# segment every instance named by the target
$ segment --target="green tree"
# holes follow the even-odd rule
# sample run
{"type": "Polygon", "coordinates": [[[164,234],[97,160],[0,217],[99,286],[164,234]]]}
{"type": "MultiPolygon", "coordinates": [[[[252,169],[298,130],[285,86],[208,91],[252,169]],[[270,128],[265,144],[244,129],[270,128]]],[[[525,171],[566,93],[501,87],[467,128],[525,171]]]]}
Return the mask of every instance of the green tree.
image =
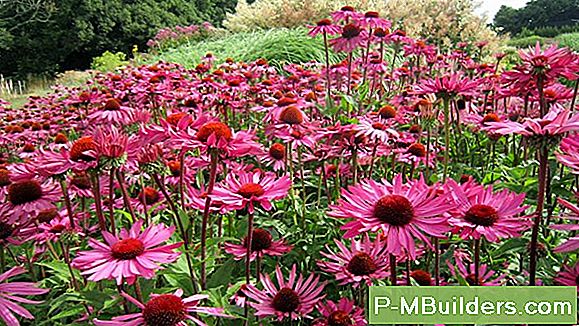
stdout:
{"type": "Polygon", "coordinates": [[[579,24],[579,0],[530,0],[524,8],[515,9],[503,5],[494,17],[494,25],[497,31],[514,35],[521,33],[524,29],[532,31],[537,29],[551,27],[563,28],[565,26],[571,26],[579,24]]]}
{"type": "Polygon", "coordinates": [[[219,25],[227,10],[234,7],[237,0],[58,0],[25,0],[0,0],[0,72],[7,74],[19,74],[53,72],[69,69],[88,68],[93,57],[99,56],[105,51],[129,53],[134,45],[144,48],[147,41],[161,28],[182,25],[198,24],[207,21],[219,25]],[[2,6],[6,1],[15,3],[19,2],[51,4],[40,8],[29,8],[26,12],[9,5],[2,6]]]}

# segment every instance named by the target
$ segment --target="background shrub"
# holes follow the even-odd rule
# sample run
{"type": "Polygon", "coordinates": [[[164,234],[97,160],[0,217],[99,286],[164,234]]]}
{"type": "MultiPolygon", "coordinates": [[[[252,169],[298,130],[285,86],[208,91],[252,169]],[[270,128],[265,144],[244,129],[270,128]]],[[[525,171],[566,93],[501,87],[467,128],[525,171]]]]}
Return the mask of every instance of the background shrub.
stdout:
{"type": "MultiPolygon", "coordinates": [[[[324,42],[319,38],[312,38],[307,35],[307,31],[304,27],[295,29],[280,28],[261,31],[242,32],[228,35],[217,39],[211,39],[174,48],[151,58],[151,62],[160,60],[179,63],[189,68],[195,67],[208,52],[216,58],[217,62],[222,62],[228,58],[248,62],[263,58],[267,59],[271,66],[281,67],[286,63],[302,63],[314,60],[320,62],[325,62],[324,42]]],[[[343,59],[330,51],[330,61],[335,63],[343,59]]]]}
{"type": "Polygon", "coordinates": [[[294,27],[303,26],[329,16],[330,12],[338,9],[347,4],[353,6],[359,11],[364,12],[370,10],[381,12],[383,16],[393,21],[396,25],[404,28],[409,36],[424,38],[438,45],[448,45],[461,41],[490,41],[491,46],[496,45],[499,40],[494,32],[486,26],[485,19],[478,16],[474,13],[475,6],[471,0],[391,0],[387,1],[373,0],[352,0],[348,1],[336,0],[313,0],[305,2],[301,0],[257,0],[250,4],[243,0],[239,0],[234,14],[228,14],[223,24],[227,28],[232,31],[246,31],[278,27],[294,27]]]}
{"type": "Polygon", "coordinates": [[[128,61],[126,61],[126,54],[122,52],[113,53],[109,51],[105,51],[102,55],[94,58],[91,64],[91,69],[96,70],[103,72],[107,72],[115,70],[117,68],[128,64],[128,61]]]}

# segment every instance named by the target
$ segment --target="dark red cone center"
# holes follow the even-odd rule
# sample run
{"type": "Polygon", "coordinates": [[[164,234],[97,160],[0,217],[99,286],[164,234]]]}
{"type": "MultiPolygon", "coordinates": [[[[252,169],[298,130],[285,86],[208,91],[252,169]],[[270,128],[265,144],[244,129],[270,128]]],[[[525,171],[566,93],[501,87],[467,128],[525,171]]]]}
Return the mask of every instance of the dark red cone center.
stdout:
{"type": "Polygon", "coordinates": [[[293,312],[299,307],[300,301],[299,295],[293,290],[289,288],[285,287],[285,288],[280,289],[278,293],[274,297],[272,303],[273,307],[278,311],[286,313],[293,312]]]}
{"type": "Polygon", "coordinates": [[[275,143],[270,147],[269,152],[270,156],[277,160],[281,160],[284,159],[285,155],[285,149],[286,149],[284,145],[279,143],[275,143]]]}
{"type": "Polygon", "coordinates": [[[156,189],[149,187],[144,187],[144,188],[139,195],[139,201],[144,204],[148,205],[152,205],[156,203],[160,200],[160,196],[158,191],[156,189]]]}
{"type": "Polygon", "coordinates": [[[377,266],[372,257],[367,254],[363,252],[359,252],[353,256],[348,263],[346,269],[351,273],[357,276],[363,276],[371,274],[377,270],[377,266]]]}
{"type": "Polygon", "coordinates": [[[406,197],[399,195],[386,195],[379,199],[374,208],[373,217],[384,223],[394,226],[404,226],[411,222],[414,216],[414,209],[411,203],[406,197]]]}
{"type": "Polygon", "coordinates": [[[92,137],[88,136],[87,137],[83,137],[74,142],[70,150],[70,159],[75,162],[82,161],[88,162],[96,160],[92,155],[87,154],[88,151],[96,151],[96,145],[92,137]]]}
{"type": "Polygon", "coordinates": [[[408,153],[412,154],[413,156],[420,157],[425,157],[426,155],[426,150],[425,146],[419,143],[414,143],[408,147],[407,152],[408,153]]]}
{"type": "Polygon", "coordinates": [[[121,260],[128,260],[133,259],[143,253],[145,248],[143,242],[137,239],[132,238],[128,238],[119,241],[113,245],[112,245],[111,249],[111,253],[114,258],[121,260]]]}
{"type": "Polygon", "coordinates": [[[143,310],[143,318],[147,326],[174,326],[186,319],[185,305],[181,298],[171,294],[165,294],[153,298],[146,304],[143,310]]]}
{"type": "Polygon", "coordinates": [[[221,139],[225,139],[227,141],[231,140],[232,136],[232,132],[230,128],[225,124],[221,122],[209,122],[201,126],[197,134],[197,138],[199,141],[206,142],[211,135],[214,134],[217,140],[221,139]]]}
{"type": "Polygon", "coordinates": [[[25,180],[27,181],[22,181],[11,184],[8,188],[8,200],[14,205],[19,205],[28,203],[32,202],[41,198],[43,194],[42,188],[39,182],[34,180],[25,180]]]}
{"type": "MultiPolygon", "coordinates": [[[[272,244],[272,237],[270,233],[266,230],[257,228],[253,230],[252,235],[251,252],[259,251],[264,250],[270,248],[272,244]]],[[[243,244],[247,249],[247,238],[244,238],[243,244]]]]}
{"type": "Polygon", "coordinates": [[[284,109],[283,110],[280,115],[280,120],[288,124],[301,124],[304,120],[303,114],[301,112],[297,107],[293,106],[289,106],[284,109]]]}
{"type": "Polygon", "coordinates": [[[243,185],[242,185],[237,192],[237,194],[241,195],[242,197],[247,198],[258,197],[264,194],[265,192],[262,186],[258,184],[254,183],[247,183],[243,185]]]}
{"type": "Polygon", "coordinates": [[[426,271],[422,270],[415,270],[410,273],[410,275],[419,285],[424,286],[431,286],[432,284],[432,278],[430,273],[426,271]]]}
{"type": "Polygon", "coordinates": [[[348,313],[344,311],[340,310],[336,310],[329,315],[327,319],[327,325],[330,326],[351,326],[353,325],[352,320],[348,313]]]}
{"type": "Polygon", "coordinates": [[[471,207],[465,214],[464,219],[468,222],[480,226],[490,226],[494,225],[499,218],[498,213],[493,207],[486,205],[482,205],[478,204],[471,207]]]}

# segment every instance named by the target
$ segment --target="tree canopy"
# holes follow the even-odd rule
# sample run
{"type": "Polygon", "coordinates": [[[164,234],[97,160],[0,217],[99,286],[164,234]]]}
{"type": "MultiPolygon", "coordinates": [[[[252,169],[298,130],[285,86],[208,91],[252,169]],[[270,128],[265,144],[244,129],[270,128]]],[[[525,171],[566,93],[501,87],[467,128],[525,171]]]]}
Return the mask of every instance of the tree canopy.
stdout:
{"type": "Polygon", "coordinates": [[[75,0],[0,0],[0,66],[0,70],[3,74],[54,72],[59,70],[85,68],[90,64],[92,57],[100,55],[104,50],[129,52],[135,44],[141,48],[161,28],[179,25],[189,25],[207,21],[219,25],[227,11],[234,8],[236,0],[75,0]]]}
{"type": "Polygon", "coordinates": [[[530,0],[524,8],[516,9],[502,5],[494,18],[494,24],[498,31],[502,33],[509,33],[513,35],[521,33],[524,29],[533,30],[548,27],[555,27],[560,28],[566,26],[571,26],[579,24],[579,0],[530,0]]]}

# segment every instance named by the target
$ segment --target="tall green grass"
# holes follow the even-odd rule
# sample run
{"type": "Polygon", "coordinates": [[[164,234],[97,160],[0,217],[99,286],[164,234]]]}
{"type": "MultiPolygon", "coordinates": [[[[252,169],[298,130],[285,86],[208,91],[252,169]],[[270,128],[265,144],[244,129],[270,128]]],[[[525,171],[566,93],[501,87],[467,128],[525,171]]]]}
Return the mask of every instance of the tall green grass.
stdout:
{"type": "Polygon", "coordinates": [[[560,45],[561,46],[567,47],[576,51],[579,51],[579,32],[575,32],[577,33],[567,33],[559,35],[554,38],[554,41],[560,45]]]}
{"type": "MultiPolygon", "coordinates": [[[[325,55],[322,37],[313,38],[307,35],[307,30],[303,28],[293,29],[277,28],[264,31],[258,31],[237,33],[180,46],[150,57],[151,62],[160,60],[178,63],[190,68],[194,68],[205,54],[210,53],[216,58],[218,62],[222,62],[229,58],[239,61],[249,62],[262,58],[268,59],[269,64],[279,68],[288,63],[303,63],[311,61],[325,62],[325,55]]],[[[330,50],[330,63],[337,63],[343,58],[330,50]]]]}
{"type": "Polygon", "coordinates": [[[535,46],[537,40],[541,45],[550,44],[559,44],[560,47],[567,47],[575,51],[579,51],[579,32],[575,33],[569,33],[561,34],[553,38],[547,38],[535,35],[521,38],[515,38],[508,41],[508,45],[518,48],[525,48],[535,46]]]}

